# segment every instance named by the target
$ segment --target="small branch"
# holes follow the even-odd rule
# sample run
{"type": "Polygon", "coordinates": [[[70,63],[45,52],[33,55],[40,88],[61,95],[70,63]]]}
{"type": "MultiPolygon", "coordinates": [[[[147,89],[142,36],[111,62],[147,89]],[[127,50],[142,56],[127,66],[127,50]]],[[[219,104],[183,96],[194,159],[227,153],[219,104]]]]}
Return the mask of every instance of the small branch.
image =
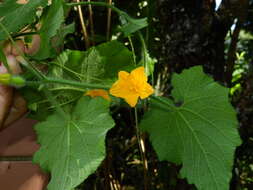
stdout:
{"type": "Polygon", "coordinates": [[[22,32],[24,33],[20,33],[13,35],[13,38],[16,38],[22,36],[27,36],[39,34],[38,32],[22,32]]]}
{"type": "MultiPolygon", "coordinates": [[[[108,42],[109,40],[110,35],[111,21],[111,10],[112,12],[111,8],[108,8],[107,17],[107,27],[106,38],[108,42]]],[[[108,0],[108,4],[111,5],[112,5],[112,0],[108,0]]]]}
{"type": "Polygon", "coordinates": [[[110,87],[110,86],[95,84],[93,84],[81,82],[69,80],[61,79],[47,77],[46,79],[39,81],[26,81],[26,85],[30,85],[35,86],[33,85],[50,84],[62,84],[69,85],[86,89],[86,88],[99,89],[104,89],[108,90],[110,87]]]}
{"type": "Polygon", "coordinates": [[[122,11],[116,7],[107,3],[101,2],[94,2],[90,1],[92,2],[85,2],[71,3],[67,3],[66,5],[71,7],[72,6],[85,5],[89,5],[100,6],[110,8],[114,11],[118,13],[119,15],[123,15],[127,17],[125,18],[129,18],[129,16],[123,11],[122,11]]]}
{"type": "MultiPolygon", "coordinates": [[[[93,14],[92,6],[90,5],[88,6],[89,14],[90,27],[91,33],[91,40],[92,38],[91,42],[93,46],[95,45],[94,38],[95,36],[94,29],[93,14]]],[[[90,2],[90,0],[87,1],[90,2]]]]}
{"type": "Polygon", "coordinates": [[[140,133],[138,126],[138,116],[137,109],[135,106],[134,110],[135,114],[135,118],[136,134],[138,142],[139,148],[140,153],[142,162],[143,164],[144,180],[144,190],[147,190],[148,188],[148,181],[147,177],[148,167],[147,160],[145,154],[145,146],[144,141],[141,136],[140,133]]]}
{"type": "MultiPolygon", "coordinates": [[[[86,49],[87,49],[89,48],[90,44],[87,31],[86,26],[85,24],[83,15],[82,10],[80,5],[77,5],[78,12],[79,16],[82,29],[84,37],[85,45],[86,49]]],[[[80,0],[76,0],[77,3],[80,3],[80,0]]]]}
{"type": "Polygon", "coordinates": [[[133,59],[135,66],[137,65],[136,58],[135,50],[133,44],[131,37],[132,36],[128,36],[128,39],[130,44],[131,50],[133,54],[133,59]]]}

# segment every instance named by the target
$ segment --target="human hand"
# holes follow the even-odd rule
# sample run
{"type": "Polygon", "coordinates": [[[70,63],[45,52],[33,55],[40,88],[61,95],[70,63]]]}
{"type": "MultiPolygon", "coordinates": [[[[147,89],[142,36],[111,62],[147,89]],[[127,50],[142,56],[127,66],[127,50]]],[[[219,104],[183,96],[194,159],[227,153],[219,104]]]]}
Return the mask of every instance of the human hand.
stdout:
{"type": "MultiPolygon", "coordinates": [[[[0,106],[1,104],[0,111],[0,130],[12,123],[14,121],[20,118],[26,111],[26,105],[25,101],[13,87],[8,86],[4,85],[0,85],[0,106]]],[[[6,54],[8,64],[13,74],[19,74],[21,73],[21,69],[15,57],[19,55],[16,50],[12,45],[9,44],[5,46],[4,50],[5,56],[6,54]]],[[[16,44],[20,49],[20,51],[24,52],[25,51],[25,47],[22,41],[17,41],[16,44]]],[[[1,62],[0,63],[0,74],[7,73],[7,70],[1,62]]]]}
{"type": "MultiPolygon", "coordinates": [[[[23,116],[27,110],[25,101],[16,90],[12,87],[4,85],[0,85],[0,130],[1,130],[12,123],[13,122],[23,116]]],[[[16,58],[16,57],[20,55],[20,53],[23,53],[31,55],[37,52],[39,48],[40,44],[40,39],[39,35],[34,35],[33,38],[32,42],[30,47],[26,47],[24,43],[20,40],[15,42],[16,43],[16,47],[15,47],[9,43],[9,44],[5,45],[4,52],[7,58],[7,61],[11,70],[13,74],[20,74],[22,71],[20,66],[16,58]],[[15,48],[18,47],[18,50],[15,48]]],[[[7,70],[1,62],[0,63],[0,74],[7,73],[7,70]]]]}

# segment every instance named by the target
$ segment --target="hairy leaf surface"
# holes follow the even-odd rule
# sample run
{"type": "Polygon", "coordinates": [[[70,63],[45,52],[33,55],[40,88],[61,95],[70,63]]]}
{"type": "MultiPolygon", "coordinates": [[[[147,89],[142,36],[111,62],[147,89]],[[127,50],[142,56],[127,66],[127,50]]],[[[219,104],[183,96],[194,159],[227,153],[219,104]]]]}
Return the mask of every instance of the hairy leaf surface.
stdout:
{"type": "Polygon", "coordinates": [[[51,180],[48,186],[48,190],[71,190],[82,182],[86,178],[97,169],[105,155],[105,137],[108,130],[114,126],[114,122],[109,114],[109,102],[101,98],[90,99],[89,97],[84,97],[80,99],[73,112],[68,118],[56,113],[48,117],[47,120],[36,125],[35,129],[38,135],[38,140],[41,145],[40,150],[35,154],[34,161],[40,164],[43,169],[51,172],[51,180]]]}
{"type": "Polygon", "coordinates": [[[213,81],[210,77],[204,74],[200,65],[184,71],[183,73],[174,75],[172,81],[173,89],[172,93],[175,103],[169,99],[160,97],[152,100],[150,110],[145,116],[141,124],[141,128],[149,133],[151,141],[158,155],[159,159],[173,162],[184,165],[180,172],[182,177],[186,177],[190,183],[194,183],[199,190],[228,190],[231,176],[235,148],[240,144],[240,140],[237,129],[238,123],[236,117],[236,112],[230,104],[228,98],[229,89],[226,88],[213,81]]]}
{"type": "Polygon", "coordinates": [[[76,80],[83,81],[91,83],[106,83],[110,80],[116,79],[117,75],[120,70],[124,70],[128,71],[132,70],[135,66],[133,62],[133,56],[132,52],[127,49],[123,44],[117,41],[113,41],[104,43],[97,46],[93,47],[86,51],[67,50],[60,55],[57,59],[57,68],[53,67],[55,77],[71,78],[76,80]],[[64,69],[65,66],[68,70],[64,69]]]}

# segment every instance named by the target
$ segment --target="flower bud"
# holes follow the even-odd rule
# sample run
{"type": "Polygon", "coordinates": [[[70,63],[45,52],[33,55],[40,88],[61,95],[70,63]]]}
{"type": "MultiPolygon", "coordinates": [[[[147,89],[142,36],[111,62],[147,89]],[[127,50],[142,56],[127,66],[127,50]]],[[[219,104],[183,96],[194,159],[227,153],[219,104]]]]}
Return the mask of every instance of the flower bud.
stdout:
{"type": "Polygon", "coordinates": [[[4,74],[0,74],[0,84],[13,86],[18,87],[24,86],[25,84],[25,79],[24,79],[20,76],[15,76],[8,73],[2,73],[4,74]]]}
{"type": "Polygon", "coordinates": [[[0,84],[4,84],[5,85],[9,84],[9,83],[11,79],[11,74],[7,73],[3,73],[5,74],[0,74],[0,84]]]}

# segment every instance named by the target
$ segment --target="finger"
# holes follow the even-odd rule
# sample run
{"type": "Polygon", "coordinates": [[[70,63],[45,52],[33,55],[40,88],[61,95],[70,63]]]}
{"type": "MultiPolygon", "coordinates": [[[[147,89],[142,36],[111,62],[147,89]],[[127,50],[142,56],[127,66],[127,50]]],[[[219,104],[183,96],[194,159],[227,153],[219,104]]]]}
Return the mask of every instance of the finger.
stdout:
{"type": "Polygon", "coordinates": [[[25,45],[23,41],[21,40],[17,40],[16,42],[15,40],[15,45],[13,45],[13,44],[9,42],[5,43],[4,47],[4,51],[5,55],[12,55],[17,56],[24,52],[25,50],[25,45]]]}
{"type": "Polygon", "coordinates": [[[25,45],[23,41],[19,40],[15,41],[15,46],[13,45],[10,47],[12,48],[11,51],[11,55],[18,56],[24,52],[25,50],[25,45]]]}
{"type": "MultiPolygon", "coordinates": [[[[8,115],[9,114],[12,102],[13,94],[13,88],[8,86],[2,85],[0,85],[0,123],[0,129],[1,129],[4,123],[6,118],[8,115]]],[[[14,74],[17,74],[21,72],[21,69],[13,55],[8,55],[7,58],[8,63],[10,68],[14,74]]],[[[0,74],[2,73],[6,73],[7,71],[3,64],[0,63],[0,74]]]]}
{"type": "MultiPolygon", "coordinates": [[[[13,74],[20,74],[22,72],[21,68],[16,59],[15,56],[11,55],[8,55],[7,58],[8,64],[13,74]]],[[[5,68],[4,66],[3,69],[4,72],[4,68],[6,73],[7,72],[5,68]]]]}
{"type": "Polygon", "coordinates": [[[5,120],[5,119],[9,112],[11,106],[13,93],[13,89],[11,87],[0,85],[0,106],[1,104],[0,111],[0,129],[1,129],[5,120]]]}
{"type": "Polygon", "coordinates": [[[14,100],[12,106],[10,110],[7,118],[4,122],[3,127],[4,128],[8,126],[17,120],[24,115],[27,111],[26,102],[22,96],[17,92],[14,92],[13,99],[14,97],[14,100]]]}

